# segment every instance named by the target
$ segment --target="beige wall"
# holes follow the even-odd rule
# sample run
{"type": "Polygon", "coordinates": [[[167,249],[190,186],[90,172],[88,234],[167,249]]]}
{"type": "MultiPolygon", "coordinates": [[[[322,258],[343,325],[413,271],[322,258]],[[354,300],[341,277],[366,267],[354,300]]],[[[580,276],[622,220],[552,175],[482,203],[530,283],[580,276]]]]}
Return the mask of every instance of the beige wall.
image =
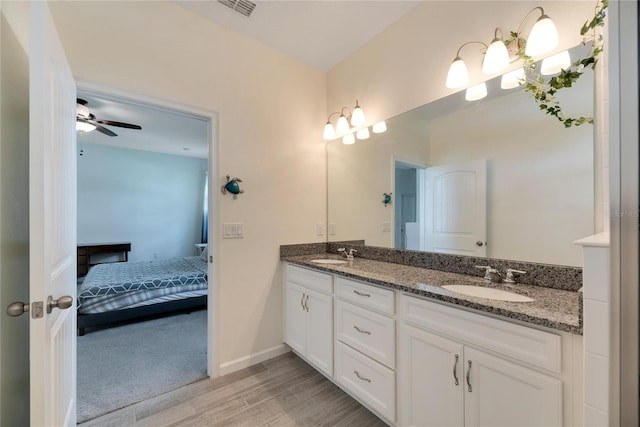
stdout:
{"type": "MultiPolygon", "coordinates": [[[[357,98],[371,122],[386,119],[454,92],[445,87],[446,74],[459,46],[468,41],[477,40],[487,43],[492,40],[494,27],[500,27],[506,32],[515,30],[528,11],[537,6],[542,6],[558,27],[560,42],[557,52],[576,45],[582,41],[579,31],[586,20],[593,16],[595,1],[427,1],[334,68],[328,74],[327,104],[329,113],[343,106],[351,106],[357,98]]],[[[473,44],[464,48],[461,55],[468,65],[472,84],[487,79],[480,71],[481,53],[473,44]]],[[[533,13],[522,26],[527,34],[537,18],[533,13]]]]}
{"type": "MultiPolygon", "coordinates": [[[[326,222],[326,158],[320,129],[325,118],[326,75],[255,41],[228,30],[190,12],[171,2],[52,2],[51,9],[73,73],[80,79],[219,113],[219,157],[220,173],[241,177],[245,192],[235,201],[229,195],[221,199],[221,222],[243,222],[245,238],[241,240],[222,240],[219,254],[220,276],[220,363],[225,364],[282,344],[282,288],[278,249],[280,244],[322,241],[315,233],[315,224],[326,222]]],[[[215,188],[219,188],[221,177],[215,177],[215,188]]]]}
{"type": "Polygon", "coordinates": [[[28,191],[29,187],[29,95],[28,77],[29,73],[28,44],[28,3],[2,1],[0,6],[0,153],[0,305],[2,312],[0,316],[0,347],[2,351],[0,367],[0,425],[28,425],[29,416],[29,315],[14,318],[8,317],[4,311],[9,304],[15,301],[29,301],[29,223],[24,219],[29,217],[28,191]]]}

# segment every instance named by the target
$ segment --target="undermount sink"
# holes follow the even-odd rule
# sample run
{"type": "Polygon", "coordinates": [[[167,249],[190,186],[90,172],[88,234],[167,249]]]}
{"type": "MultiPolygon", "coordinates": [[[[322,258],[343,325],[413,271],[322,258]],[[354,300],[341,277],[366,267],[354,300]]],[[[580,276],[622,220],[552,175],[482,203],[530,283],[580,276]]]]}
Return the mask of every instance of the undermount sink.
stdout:
{"type": "Polygon", "coordinates": [[[494,300],[513,302],[532,302],[535,300],[526,296],[515,293],[492,288],[468,285],[444,285],[443,288],[453,292],[470,296],[494,300]]]}
{"type": "Polygon", "coordinates": [[[310,261],[315,263],[322,264],[337,264],[335,265],[342,264],[346,264],[347,262],[343,260],[329,259],[314,259],[310,261]]]}

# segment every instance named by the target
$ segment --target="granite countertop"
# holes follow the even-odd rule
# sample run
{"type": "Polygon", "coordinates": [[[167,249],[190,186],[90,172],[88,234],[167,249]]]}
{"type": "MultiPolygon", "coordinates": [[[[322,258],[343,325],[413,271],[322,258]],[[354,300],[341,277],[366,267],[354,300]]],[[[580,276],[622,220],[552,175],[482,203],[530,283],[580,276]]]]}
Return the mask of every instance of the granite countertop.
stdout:
{"type": "Polygon", "coordinates": [[[322,264],[310,262],[314,259],[347,259],[333,254],[319,253],[320,254],[284,257],[283,261],[320,270],[386,287],[485,312],[492,314],[575,334],[582,335],[581,302],[581,293],[577,292],[522,284],[508,284],[487,282],[480,276],[471,276],[361,258],[356,258],[346,264],[322,264]],[[451,284],[490,287],[520,294],[533,298],[534,302],[509,302],[492,300],[459,294],[441,287],[451,284]]]}

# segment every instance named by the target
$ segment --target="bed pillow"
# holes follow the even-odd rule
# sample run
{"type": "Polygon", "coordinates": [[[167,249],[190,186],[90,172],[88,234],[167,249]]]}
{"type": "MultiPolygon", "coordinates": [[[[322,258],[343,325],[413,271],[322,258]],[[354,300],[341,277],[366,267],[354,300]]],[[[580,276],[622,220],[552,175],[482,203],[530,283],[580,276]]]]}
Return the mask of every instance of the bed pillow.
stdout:
{"type": "Polygon", "coordinates": [[[200,259],[206,262],[207,262],[208,258],[208,248],[209,247],[205,246],[200,255],[200,259]]]}

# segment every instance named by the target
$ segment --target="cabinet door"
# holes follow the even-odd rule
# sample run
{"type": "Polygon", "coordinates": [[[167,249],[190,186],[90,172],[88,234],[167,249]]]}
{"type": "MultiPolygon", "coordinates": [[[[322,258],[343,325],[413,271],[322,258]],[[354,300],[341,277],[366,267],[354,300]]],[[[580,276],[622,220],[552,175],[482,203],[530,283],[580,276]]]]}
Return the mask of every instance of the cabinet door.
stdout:
{"type": "Polygon", "coordinates": [[[297,352],[303,356],[306,352],[306,311],[305,307],[306,289],[298,285],[291,283],[287,283],[286,290],[286,314],[285,337],[285,342],[297,352]]]}
{"type": "Polygon", "coordinates": [[[403,405],[402,424],[410,426],[462,426],[464,422],[464,391],[463,346],[458,343],[413,327],[403,324],[400,333],[400,386],[402,390],[401,404],[403,405]]]}
{"type": "Polygon", "coordinates": [[[332,296],[322,294],[312,290],[304,289],[308,297],[305,303],[308,309],[307,316],[307,351],[306,355],[309,361],[329,376],[333,376],[333,300],[332,296]]]}
{"type": "Polygon", "coordinates": [[[465,376],[465,422],[467,426],[560,426],[562,422],[562,385],[561,381],[474,349],[465,347],[465,373],[469,379],[468,384],[465,376]]]}

